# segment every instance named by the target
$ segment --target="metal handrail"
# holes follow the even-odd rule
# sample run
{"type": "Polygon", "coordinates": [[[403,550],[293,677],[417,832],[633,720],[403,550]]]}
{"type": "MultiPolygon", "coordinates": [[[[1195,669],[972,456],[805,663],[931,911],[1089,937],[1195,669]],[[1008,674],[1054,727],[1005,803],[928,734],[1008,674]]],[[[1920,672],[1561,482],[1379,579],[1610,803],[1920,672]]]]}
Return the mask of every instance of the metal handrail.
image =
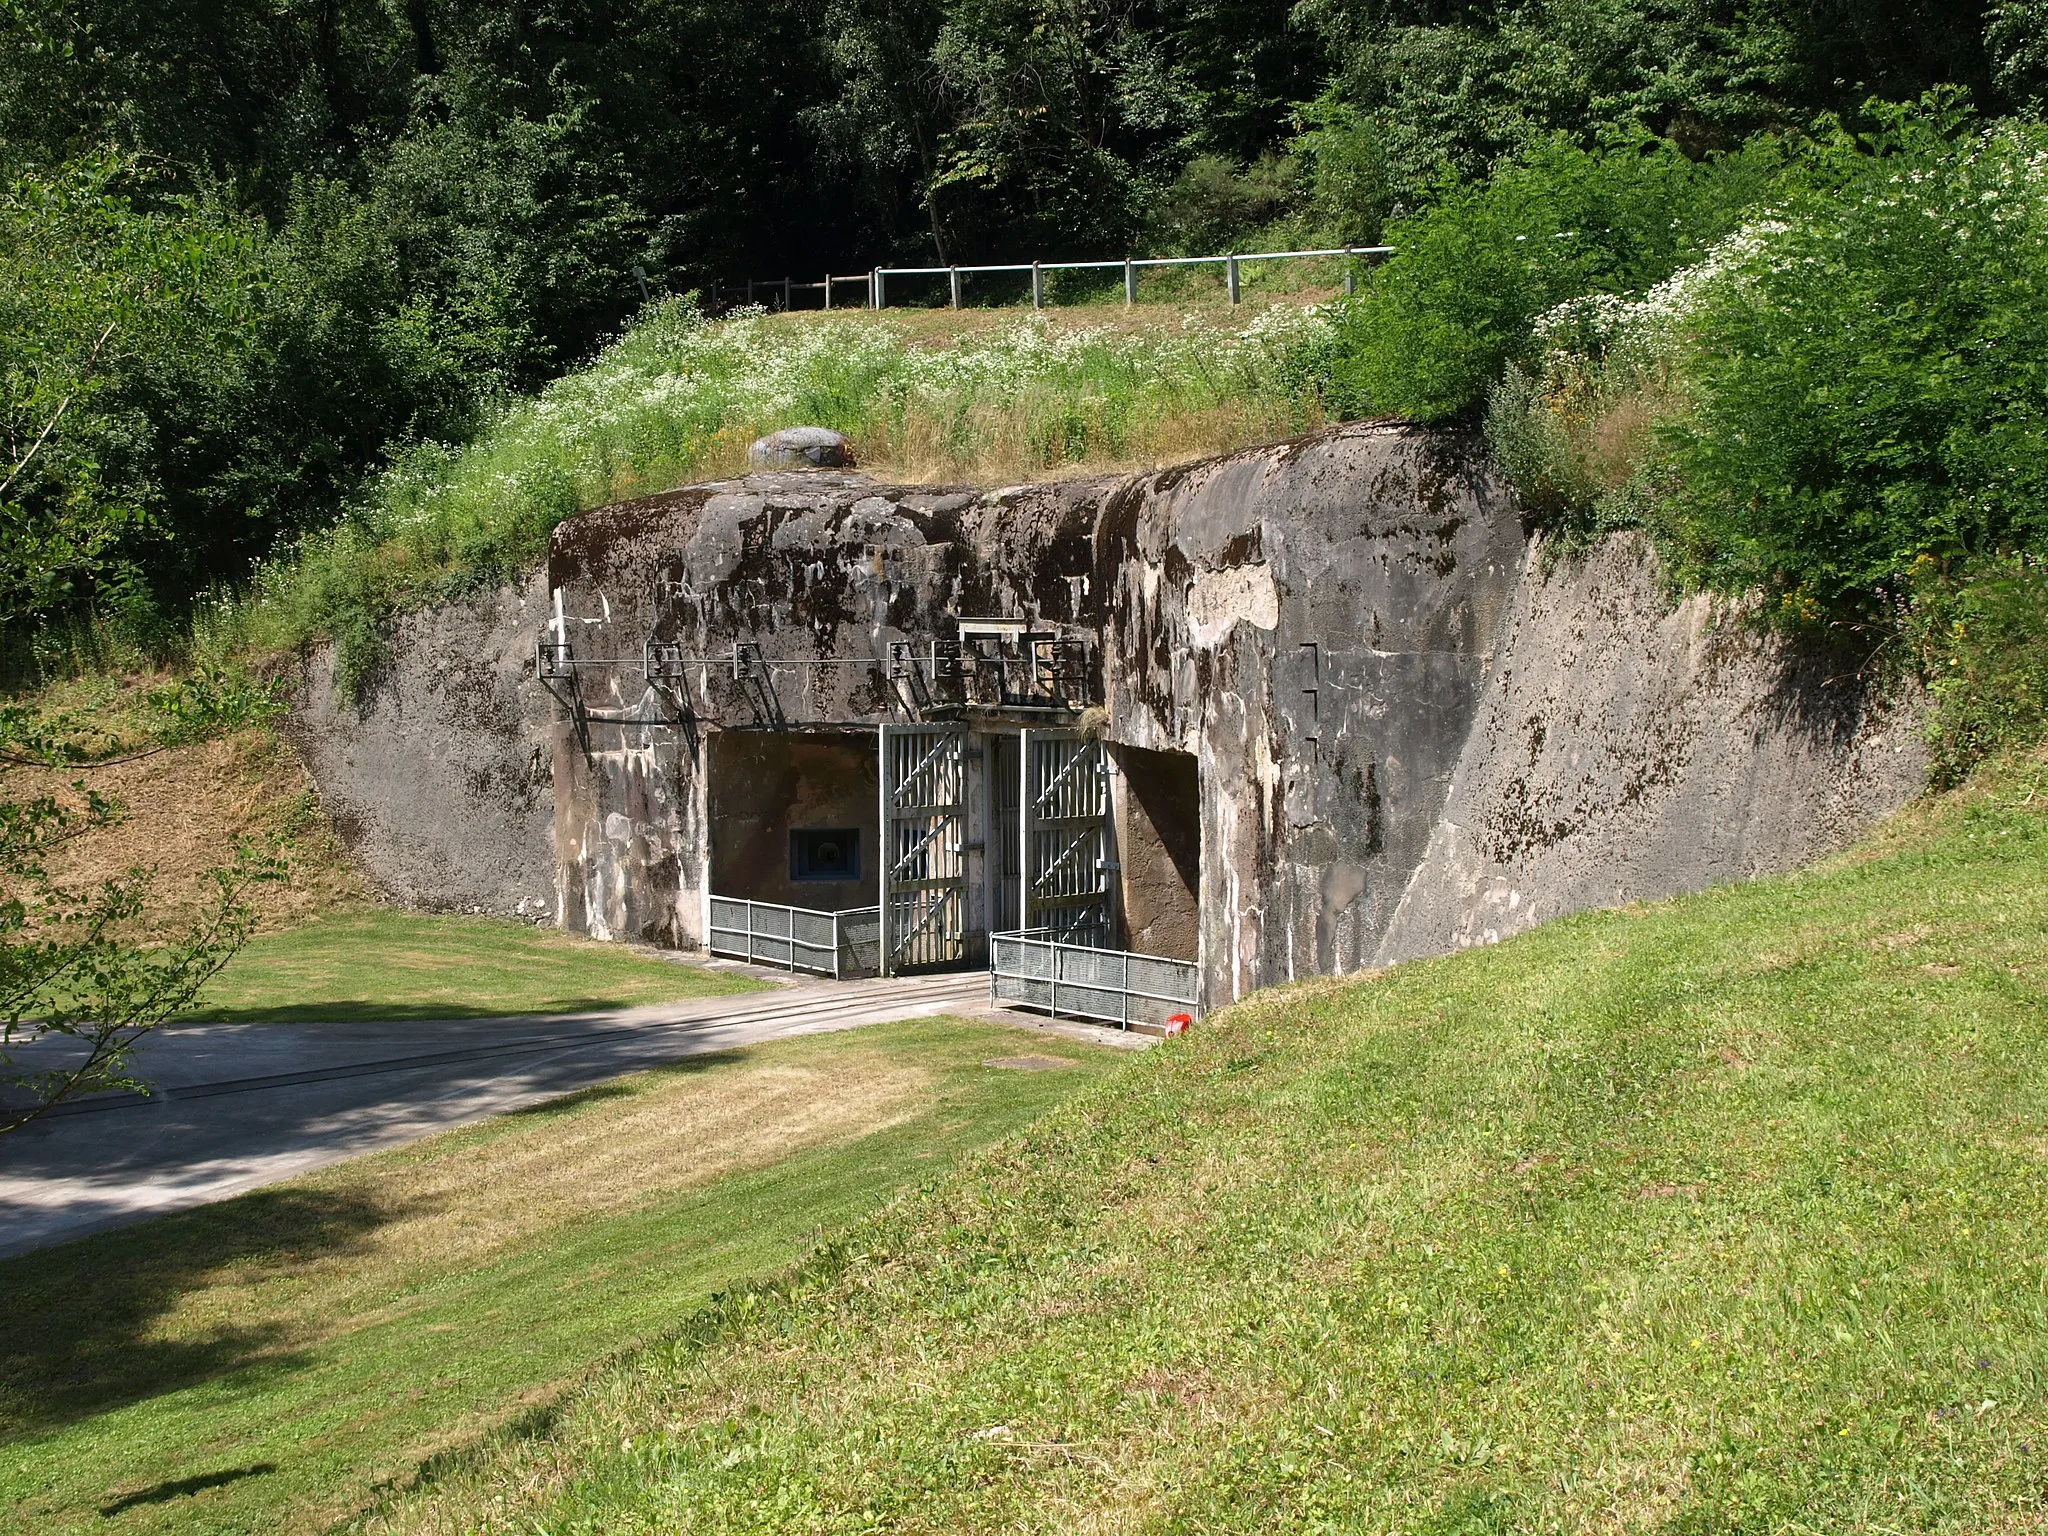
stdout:
{"type": "Polygon", "coordinates": [[[990,934],[989,941],[991,1006],[1008,1005],[1038,1008],[1056,1015],[1100,1021],[1127,1029],[1146,1020],[1133,1019],[1133,1000],[1159,1004],[1197,1017],[1201,1013],[1199,968],[1191,962],[1067,942],[1049,936],[1057,930],[1043,927],[990,934]],[[1130,984],[1133,961],[1171,973],[1184,982],[1177,991],[1167,992],[1130,984]],[[1005,947],[1024,953],[1036,950],[1048,961],[1043,972],[1004,968],[1005,947]],[[1077,978],[1066,974],[1069,956],[1086,956],[1090,973],[1098,973],[1105,962],[1116,962],[1118,969],[1114,985],[1099,973],[1077,978]],[[1115,996],[1116,1010],[1090,1005],[1092,1000],[1115,996]]]}
{"type": "Polygon", "coordinates": [[[849,924],[856,920],[879,919],[879,905],[829,911],[715,895],[711,895],[706,947],[710,952],[755,963],[774,964],[791,971],[804,970],[840,979],[848,970],[849,924]],[[797,918],[809,918],[828,925],[832,941],[828,944],[797,936],[797,918]],[[745,922],[743,928],[717,922],[720,905],[745,907],[745,922]],[[758,913],[780,914],[784,931],[757,926],[758,913]],[[829,955],[829,963],[798,960],[799,951],[810,957],[829,955]],[[763,953],[762,942],[783,949],[785,953],[763,953]],[[721,937],[742,942],[721,943],[721,937]]]}
{"type": "MultiPolygon", "coordinates": [[[[1243,263],[1269,260],[1343,258],[1348,261],[1391,256],[1394,246],[1347,246],[1338,248],[1268,252],[1242,252],[1217,255],[1019,263],[965,264],[919,267],[874,267],[868,274],[851,278],[832,276],[822,282],[792,283],[788,278],[762,283],[750,279],[744,286],[750,304],[757,286],[781,290],[785,311],[794,290],[825,290],[825,308],[831,309],[831,286],[852,281],[868,282],[868,308],[887,308],[887,279],[892,276],[913,277],[946,276],[950,281],[950,306],[961,308],[962,277],[975,274],[1030,273],[1034,308],[1043,309],[1045,272],[1123,269],[1125,276],[1125,305],[1136,303],[1136,275],[1142,269],[1223,264],[1230,301],[1234,306],[1240,299],[1239,267],[1243,263]]],[[[1346,293],[1355,292],[1355,271],[1347,267],[1344,280],[1346,293]]],[[[722,286],[714,289],[715,299],[724,292],[722,286]]]]}

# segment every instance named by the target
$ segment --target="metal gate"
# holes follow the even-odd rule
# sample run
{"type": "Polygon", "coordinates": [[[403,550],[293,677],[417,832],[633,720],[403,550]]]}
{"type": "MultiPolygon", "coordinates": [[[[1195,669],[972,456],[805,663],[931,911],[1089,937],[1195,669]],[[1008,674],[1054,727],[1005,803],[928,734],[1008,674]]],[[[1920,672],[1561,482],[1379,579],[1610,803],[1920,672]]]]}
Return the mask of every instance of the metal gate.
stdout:
{"type": "Polygon", "coordinates": [[[1059,942],[1101,946],[1110,942],[1113,868],[1110,859],[1108,764],[1100,743],[1064,733],[1026,732],[1022,733],[1023,789],[1020,816],[1024,874],[1022,928],[1059,942]]]}
{"type": "Polygon", "coordinates": [[[883,724],[880,729],[882,863],[880,900],[882,972],[887,975],[909,968],[961,963],[966,958],[965,907],[965,729],[951,726],[883,724]]]}

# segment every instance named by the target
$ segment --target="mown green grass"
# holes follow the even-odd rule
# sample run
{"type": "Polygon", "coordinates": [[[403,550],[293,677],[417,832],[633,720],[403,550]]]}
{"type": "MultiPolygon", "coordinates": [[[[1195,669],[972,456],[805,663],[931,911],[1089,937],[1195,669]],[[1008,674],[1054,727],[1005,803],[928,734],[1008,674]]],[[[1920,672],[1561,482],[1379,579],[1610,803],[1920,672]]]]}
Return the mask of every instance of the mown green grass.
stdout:
{"type": "Polygon", "coordinates": [[[332,1021],[520,1015],[614,1008],[754,990],[762,984],[738,975],[656,960],[622,948],[502,919],[445,916],[366,908],[342,913],[250,942],[208,986],[189,1018],[246,1022],[332,1021]]]}
{"type": "Polygon", "coordinates": [[[902,1187],[1025,1123],[1109,1066],[1112,1054],[986,1025],[921,1021],[782,1043],[683,1064],[224,1202],[0,1264],[0,1527],[26,1532],[260,1532],[327,1529],[389,1483],[406,1484],[424,1461],[510,1418],[542,1424],[566,1383],[612,1352],[679,1329],[713,1294],[781,1270],[902,1187]],[[1064,1058],[1063,1070],[993,1071],[982,1063],[1023,1051],[1064,1058]]]}
{"type": "Polygon", "coordinates": [[[1977,1532],[2042,1528],[2048,1420],[2048,770],[1912,817],[1852,855],[1800,874],[1552,924],[1508,943],[1359,980],[1261,995],[1162,1049],[849,1236],[785,1287],[724,1308],[703,1343],[666,1344],[597,1381],[541,1432],[507,1436],[385,1512],[379,1529],[580,1532],[1359,1531],[1977,1532]]]}

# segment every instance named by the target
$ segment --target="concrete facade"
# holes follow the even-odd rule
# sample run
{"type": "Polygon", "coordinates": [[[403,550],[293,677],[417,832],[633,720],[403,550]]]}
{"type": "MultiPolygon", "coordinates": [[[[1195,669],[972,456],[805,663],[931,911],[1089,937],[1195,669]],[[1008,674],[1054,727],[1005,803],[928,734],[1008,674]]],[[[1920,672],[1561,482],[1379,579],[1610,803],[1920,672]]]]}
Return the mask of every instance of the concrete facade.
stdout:
{"type": "MultiPolygon", "coordinates": [[[[874,815],[873,732],[927,711],[901,657],[953,641],[963,620],[1011,620],[1089,644],[1086,674],[1068,713],[975,717],[965,846],[980,924],[998,922],[1002,808],[988,785],[1022,729],[1062,726],[1106,744],[1122,942],[1199,961],[1211,1004],[1299,976],[1337,973],[1499,938],[1548,915],[1782,869],[1831,850],[1918,791],[1925,771],[1910,700],[1892,708],[1703,599],[1673,605],[1640,541],[1620,535],[1583,557],[1545,561],[1473,438],[1381,422],[1146,475],[1002,489],[887,486],[838,470],[755,475],[591,512],[557,529],[546,576],[491,620],[567,644],[559,666],[515,672],[500,645],[494,763],[544,729],[550,793],[496,824],[504,842],[478,868],[549,867],[556,920],[578,932],[698,945],[708,890],[826,908],[873,901],[874,815]],[[864,866],[858,893],[789,883],[788,833],[801,825],[862,827],[864,866]],[[551,809],[551,854],[538,849],[531,829],[551,809]]],[[[461,690],[436,692],[418,643],[398,665],[396,690],[362,717],[378,743],[442,701],[439,730],[457,731],[461,690]]],[[[336,759],[334,794],[351,805],[387,806],[356,786],[380,779],[336,759]]],[[[444,845],[410,855],[420,874],[462,862],[444,845]]],[[[307,713],[339,717],[313,666],[307,713]]],[[[397,834],[362,844],[383,858],[397,834]]]]}
{"type": "Polygon", "coordinates": [[[385,662],[354,698],[337,689],[333,650],[323,645],[301,663],[286,731],[317,785],[323,809],[361,868],[392,898],[414,908],[552,919],[557,911],[551,856],[555,811],[552,702],[536,684],[533,636],[550,609],[544,572],[526,582],[399,618],[388,637],[385,662]]]}

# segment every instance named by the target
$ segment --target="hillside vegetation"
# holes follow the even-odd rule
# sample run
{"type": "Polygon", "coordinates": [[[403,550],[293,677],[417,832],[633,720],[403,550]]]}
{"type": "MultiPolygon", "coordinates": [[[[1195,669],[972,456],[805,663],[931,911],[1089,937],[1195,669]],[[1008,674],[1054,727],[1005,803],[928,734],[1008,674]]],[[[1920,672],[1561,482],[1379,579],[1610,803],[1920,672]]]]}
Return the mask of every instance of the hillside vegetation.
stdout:
{"type": "Polygon", "coordinates": [[[447,1451],[507,1422],[536,1422],[608,1356],[661,1333],[721,1291],[778,1272],[810,1249],[820,1228],[841,1226],[1029,1120],[1104,1070],[1114,1054],[986,1024],[926,1019],[701,1056],[213,1204],[0,1262],[9,1305],[0,1315],[0,1523],[9,1532],[203,1533],[208,1536],[328,1531],[447,1451]],[[1027,1048],[1046,1071],[999,1070],[983,1064],[1027,1048]]]}
{"type": "MultiPolygon", "coordinates": [[[[1364,415],[1487,426],[1530,515],[1578,538],[1623,524],[1651,529],[1679,582],[1768,597],[1771,621],[1868,665],[1939,681],[1942,780],[2048,725],[2048,582],[2044,575],[2044,231],[2041,0],[1865,9],[1774,0],[1738,7],[1247,0],[1046,9],[991,0],[777,0],[742,19],[684,0],[620,10],[573,0],[508,13],[455,0],[297,12],[233,2],[209,20],[128,0],[34,1],[0,11],[0,472],[0,615],[17,684],[139,660],[235,667],[332,637],[348,680],[371,671],[393,610],[529,571],[554,523],[593,503],[731,470],[756,431],[810,420],[851,430],[870,466],[895,474],[994,480],[1159,464],[1364,415]],[[1209,274],[1151,273],[1145,297],[1177,302],[1126,316],[1114,275],[1057,274],[1053,295],[1074,317],[768,316],[724,309],[733,280],[907,266],[1377,242],[1395,252],[1341,296],[1333,268],[1256,268],[1252,291],[1326,299],[1224,318],[1209,274]]],[[[970,303],[1016,304],[1018,280],[974,275],[970,303]]],[[[935,303],[945,285],[902,279],[896,302],[935,303]]]]}
{"type": "Polygon", "coordinates": [[[2048,1358],[2048,1183],[2048,762],[2038,760],[1960,795],[1910,811],[1845,857],[1791,876],[1556,922],[1509,942],[1373,976],[1275,991],[1233,1007],[878,1217],[841,1233],[782,1285],[740,1291],[584,1390],[545,1426],[495,1439],[387,1507],[371,1529],[438,1532],[1345,1531],[1997,1532],[2041,1528],[2048,1358]]]}
{"type": "Polygon", "coordinates": [[[1150,466],[1290,435],[1322,423],[1319,369],[1332,332],[1326,318],[1295,303],[1264,305],[1235,318],[1211,305],[1051,313],[768,315],[755,310],[711,321],[690,301],[659,303],[590,365],[503,411],[472,443],[456,449],[427,444],[406,454],[339,523],[258,570],[246,596],[202,610],[195,629],[197,652],[226,664],[336,636],[345,680],[367,667],[390,609],[532,569],[556,523],[584,508],[745,471],[747,445],[758,435],[798,421],[847,431],[862,469],[886,477],[998,484],[1062,473],[1150,466]]]}

